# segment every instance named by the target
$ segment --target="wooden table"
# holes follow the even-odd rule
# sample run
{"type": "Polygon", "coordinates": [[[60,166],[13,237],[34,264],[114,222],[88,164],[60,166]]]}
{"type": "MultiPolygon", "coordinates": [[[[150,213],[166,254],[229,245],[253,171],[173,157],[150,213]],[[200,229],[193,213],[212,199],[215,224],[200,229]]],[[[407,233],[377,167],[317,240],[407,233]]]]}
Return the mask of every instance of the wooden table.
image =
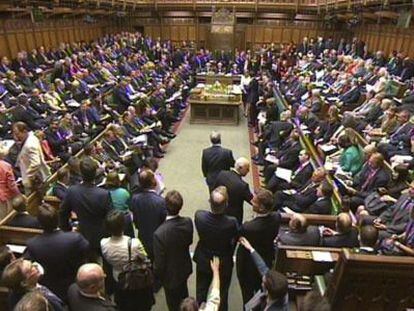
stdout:
{"type": "Polygon", "coordinates": [[[190,123],[193,124],[195,123],[200,124],[213,124],[234,125],[238,125],[239,121],[239,107],[242,101],[208,100],[200,99],[196,99],[190,98],[189,101],[191,108],[191,112],[190,123]]]}

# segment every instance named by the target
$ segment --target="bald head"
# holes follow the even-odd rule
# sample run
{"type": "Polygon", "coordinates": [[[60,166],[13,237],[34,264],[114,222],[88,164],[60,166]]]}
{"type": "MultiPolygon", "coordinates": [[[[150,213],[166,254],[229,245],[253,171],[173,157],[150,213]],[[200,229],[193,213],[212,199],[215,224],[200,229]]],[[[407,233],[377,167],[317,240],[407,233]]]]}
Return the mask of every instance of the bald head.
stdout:
{"type": "Polygon", "coordinates": [[[76,279],[76,283],[83,292],[91,294],[95,294],[99,292],[104,287],[104,283],[105,275],[102,268],[97,264],[93,263],[89,263],[81,266],[78,271],[76,279]]]}
{"type": "Polygon", "coordinates": [[[237,159],[235,163],[235,168],[238,173],[242,176],[246,176],[248,173],[250,169],[250,165],[249,161],[245,158],[243,157],[241,157],[237,159]]]}
{"type": "Polygon", "coordinates": [[[19,213],[22,213],[26,211],[26,198],[24,195],[20,194],[19,194],[12,199],[11,204],[14,210],[19,213]]]}

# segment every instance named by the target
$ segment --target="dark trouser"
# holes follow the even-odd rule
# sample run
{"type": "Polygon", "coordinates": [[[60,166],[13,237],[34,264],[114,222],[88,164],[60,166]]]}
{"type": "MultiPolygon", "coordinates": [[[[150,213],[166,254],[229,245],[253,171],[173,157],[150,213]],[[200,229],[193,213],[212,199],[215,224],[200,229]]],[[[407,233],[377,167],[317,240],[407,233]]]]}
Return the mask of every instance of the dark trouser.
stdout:
{"type": "Polygon", "coordinates": [[[115,301],[120,311],[147,311],[151,310],[152,306],[154,305],[155,301],[152,291],[152,288],[143,289],[137,290],[124,290],[120,289],[118,284],[116,284],[115,297],[115,301]]]}
{"type": "Polygon", "coordinates": [[[261,289],[261,278],[259,274],[255,275],[251,275],[242,271],[237,271],[240,286],[242,295],[243,303],[244,306],[254,295],[257,291],[261,289]]]}
{"type": "MultiPolygon", "coordinates": [[[[233,266],[231,257],[227,261],[220,264],[220,306],[219,310],[224,311],[228,310],[228,293],[232,275],[232,270],[233,266]]],[[[201,306],[201,303],[206,302],[210,285],[213,277],[211,270],[207,270],[206,267],[201,268],[197,264],[196,273],[196,291],[197,301],[201,306]]]]}
{"type": "Polygon", "coordinates": [[[167,304],[169,311],[179,311],[180,309],[180,305],[183,299],[185,299],[189,294],[188,292],[187,281],[186,281],[174,288],[164,288],[165,295],[167,304]]]}

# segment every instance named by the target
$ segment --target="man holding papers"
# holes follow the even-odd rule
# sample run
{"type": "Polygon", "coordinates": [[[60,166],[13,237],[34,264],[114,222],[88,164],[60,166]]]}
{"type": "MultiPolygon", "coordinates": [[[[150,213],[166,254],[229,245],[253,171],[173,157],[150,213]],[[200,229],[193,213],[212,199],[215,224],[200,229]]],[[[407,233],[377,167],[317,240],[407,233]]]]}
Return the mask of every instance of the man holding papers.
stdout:
{"type": "Polygon", "coordinates": [[[294,170],[290,170],[285,168],[279,167],[276,169],[275,174],[272,175],[268,183],[266,188],[274,193],[277,191],[289,189],[296,189],[300,187],[308,181],[311,177],[313,172],[313,168],[310,162],[310,156],[305,150],[301,150],[299,154],[299,166],[294,170]]]}

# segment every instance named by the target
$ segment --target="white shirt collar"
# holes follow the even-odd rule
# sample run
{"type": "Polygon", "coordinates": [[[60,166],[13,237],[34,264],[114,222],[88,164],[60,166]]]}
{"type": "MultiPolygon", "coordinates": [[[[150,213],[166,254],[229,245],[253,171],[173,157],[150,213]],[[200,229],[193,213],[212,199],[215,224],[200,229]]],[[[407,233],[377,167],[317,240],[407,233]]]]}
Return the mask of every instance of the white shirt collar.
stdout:
{"type": "Polygon", "coordinates": [[[166,220],[166,221],[177,218],[179,215],[167,215],[166,220]]]}

